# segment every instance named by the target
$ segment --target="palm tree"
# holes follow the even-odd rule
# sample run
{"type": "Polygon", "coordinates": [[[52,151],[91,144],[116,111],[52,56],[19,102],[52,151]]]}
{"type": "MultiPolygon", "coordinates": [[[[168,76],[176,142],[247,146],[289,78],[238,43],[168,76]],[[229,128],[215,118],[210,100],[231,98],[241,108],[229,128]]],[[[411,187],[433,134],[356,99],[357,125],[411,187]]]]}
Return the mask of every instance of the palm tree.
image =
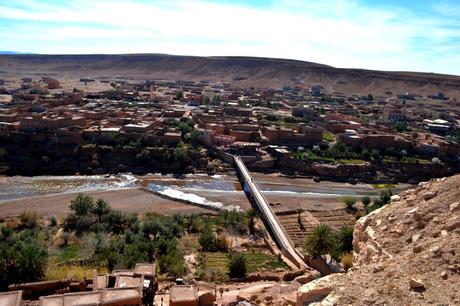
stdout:
{"type": "Polygon", "coordinates": [[[98,199],[95,204],[92,210],[93,213],[98,216],[99,221],[103,215],[108,214],[111,210],[111,208],[108,202],[102,199],[98,199]]]}
{"type": "Polygon", "coordinates": [[[245,216],[247,220],[248,228],[251,235],[253,235],[255,232],[255,225],[256,219],[260,217],[260,215],[258,211],[251,208],[247,212],[246,210],[245,216]]]}
{"type": "Polygon", "coordinates": [[[337,237],[339,250],[342,254],[347,253],[353,251],[353,234],[354,228],[350,226],[346,225],[342,225],[340,229],[337,234],[337,237]]]}
{"type": "Polygon", "coordinates": [[[334,252],[336,246],[336,242],[334,233],[329,225],[325,224],[318,224],[311,233],[307,237],[304,245],[304,249],[314,258],[334,252]]]}

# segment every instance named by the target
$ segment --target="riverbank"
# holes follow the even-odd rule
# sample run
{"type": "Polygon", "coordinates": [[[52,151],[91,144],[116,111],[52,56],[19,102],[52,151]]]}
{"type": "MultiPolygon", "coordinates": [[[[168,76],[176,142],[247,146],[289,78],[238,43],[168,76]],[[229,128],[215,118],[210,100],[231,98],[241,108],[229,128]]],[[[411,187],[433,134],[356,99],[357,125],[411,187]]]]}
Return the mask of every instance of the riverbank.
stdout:
{"type": "MultiPolygon", "coordinates": [[[[126,212],[142,214],[149,212],[169,214],[217,213],[219,209],[249,209],[250,205],[235,174],[229,173],[215,175],[191,174],[184,176],[153,174],[138,177],[128,173],[111,176],[72,176],[6,177],[0,178],[0,217],[16,216],[26,210],[31,210],[45,216],[66,214],[71,200],[80,192],[88,194],[95,198],[104,198],[116,209],[126,212]]],[[[268,174],[252,173],[262,192],[276,212],[296,211],[297,209],[320,211],[343,209],[342,197],[351,196],[359,199],[364,196],[377,197],[380,191],[369,184],[354,184],[325,181],[317,182],[308,178],[294,178],[284,177],[276,173],[268,174]]],[[[410,185],[402,184],[392,191],[396,194],[410,185]]]]}
{"type": "MultiPolygon", "coordinates": [[[[167,199],[141,189],[121,189],[123,190],[99,191],[90,191],[84,192],[94,198],[102,198],[109,202],[112,208],[116,209],[129,213],[144,214],[149,212],[170,215],[178,213],[186,215],[204,213],[217,213],[213,210],[199,207],[182,203],[181,202],[167,199]]],[[[77,193],[65,193],[61,194],[42,195],[10,200],[5,200],[0,202],[0,218],[11,217],[17,216],[27,210],[36,212],[40,215],[45,217],[66,215],[69,211],[70,201],[76,197],[77,193]]]]}

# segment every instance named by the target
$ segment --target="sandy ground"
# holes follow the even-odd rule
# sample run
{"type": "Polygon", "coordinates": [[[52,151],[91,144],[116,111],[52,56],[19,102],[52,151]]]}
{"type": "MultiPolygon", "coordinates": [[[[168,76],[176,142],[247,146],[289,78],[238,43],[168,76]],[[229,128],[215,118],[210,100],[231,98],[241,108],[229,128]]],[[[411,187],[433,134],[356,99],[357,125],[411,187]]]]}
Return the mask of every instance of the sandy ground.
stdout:
{"type": "MultiPolygon", "coordinates": [[[[341,209],[344,205],[340,197],[320,196],[322,197],[303,195],[297,195],[293,194],[285,195],[270,193],[264,193],[264,195],[269,202],[273,204],[272,207],[275,211],[280,211],[295,210],[301,208],[305,210],[322,210],[341,209]]],[[[244,210],[248,209],[251,207],[249,202],[243,192],[234,192],[230,193],[197,191],[195,193],[210,200],[221,202],[227,205],[239,205],[244,210]]]]}
{"type": "MultiPolygon", "coordinates": [[[[206,213],[215,213],[215,211],[162,198],[151,193],[138,189],[125,189],[127,190],[104,191],[95,191],[86,193],[95,198],[102,198],[109,202],[112,208],[121,210],[125,212],[139,213],[142,214],[149,212],[155,212],[165,214],[172,214],[179,213],[183,214],[206,213]]],[[[76,197],[75,193],[40,196],[31,197],[4,201],[0,203],[0,217],[5,217],[16,216],[27,210],[35,211],[43,216],[60,215],[68,213],[70,201],[76,197]]]]}

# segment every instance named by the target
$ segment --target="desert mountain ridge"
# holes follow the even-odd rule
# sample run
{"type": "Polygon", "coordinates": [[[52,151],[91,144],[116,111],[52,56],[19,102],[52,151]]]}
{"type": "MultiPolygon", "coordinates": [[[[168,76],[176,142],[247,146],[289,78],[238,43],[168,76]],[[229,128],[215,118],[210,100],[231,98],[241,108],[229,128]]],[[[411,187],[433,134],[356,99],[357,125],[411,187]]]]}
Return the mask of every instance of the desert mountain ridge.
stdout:
{"type": "Polygon", "coordinates": [[[129,54],[109,55],[99,54],[77,55],[8,54],[0,54],[0,78],[6,78],[16,76],[53,76],[57,78],[76,78],[80,77],[101,78],[176,80],[206,81],[213,82],[226,82],[238,87],[279,88],[286,86],[298,86],[302,88],[308,88],[315,85],[322,85],[327,93],[334,94],[359,94],[366,95],[370,93],[379,96],[403,94],[408,92],[421,95],[428,95],[442,92],[447,96],[460,98],[460,76],[429,73],[367,70],[361,69],[336,68],[331,66],[305,61],[272,58],[219,56],[213,57],[187,56],[160,54],[129,54]]]}

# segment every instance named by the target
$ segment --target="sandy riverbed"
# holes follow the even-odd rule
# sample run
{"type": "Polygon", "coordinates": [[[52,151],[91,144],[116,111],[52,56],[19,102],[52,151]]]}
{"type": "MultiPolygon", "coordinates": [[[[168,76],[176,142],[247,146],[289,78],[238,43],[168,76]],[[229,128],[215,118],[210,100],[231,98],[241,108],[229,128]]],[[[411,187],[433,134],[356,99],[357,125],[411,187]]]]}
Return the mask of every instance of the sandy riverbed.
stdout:
{"type": "MultiPolygon", "coordinates": [[[[215,213],[215,211],[163,198],[149,192],[139,189],[125,189],[123,190],[101,191],[91,191],[85,193],[95,198],[102,198],[109,202],[112,208],[121,210],[125,212],[144,214],[148,212],[154,212],[164,214],[171,214],[179,213],[183,214],[206,213],[215,213]]],[[[0,205],[0,217],[6,217],[17,216],[26,210],[35,211],[43,216],[49,216],[62,215],[68,213],[70,201],[76,197],[76,193],[68,193],[64,194],[44,195],[4,201],[0,205]]]]}

